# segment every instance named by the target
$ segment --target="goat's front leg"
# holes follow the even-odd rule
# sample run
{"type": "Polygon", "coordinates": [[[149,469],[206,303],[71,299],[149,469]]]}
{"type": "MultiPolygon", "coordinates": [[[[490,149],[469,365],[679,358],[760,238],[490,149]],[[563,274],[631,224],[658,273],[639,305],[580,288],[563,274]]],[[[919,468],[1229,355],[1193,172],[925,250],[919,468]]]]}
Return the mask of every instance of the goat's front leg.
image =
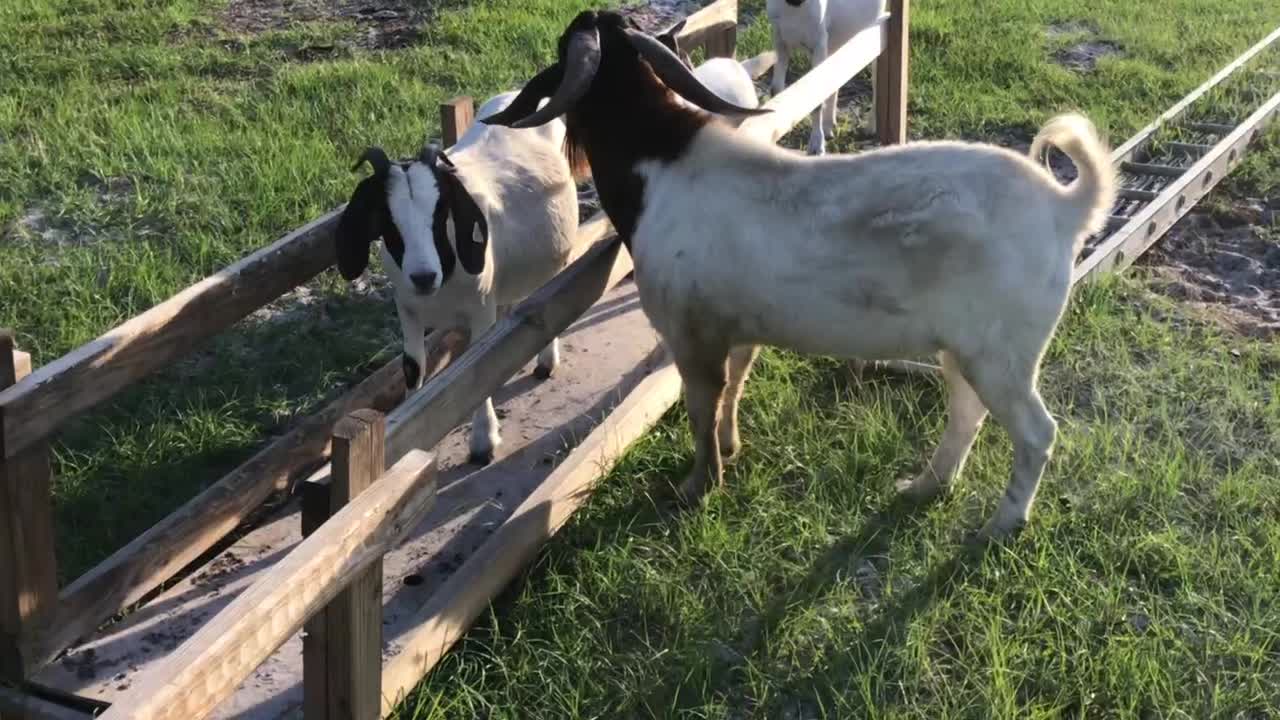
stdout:
{"type": "Polygon", "coordinates": [[[736,457],[740,450],[741,444],[738,421],[738,406],[753,363],[758,355],[759,346],[744,346],[733,349],[730,353],[728,361],[727,384],[722,403],[722,410],[718,430],[719,453],[726,462],[736,457]]]}
{"type": "MultiPolygon", "coordinates": [[[[808,147],[809,155],[821,155],[825,153],[825,139],[828,135],[828,131],[825,125],[826,102],[814,110],[811,117],[812,123],[812,129],[808,147]]],[[[820,33],[812,53],[812,61],[815,68],[828,57],[828,44],[825,31],[820,33]]]]}
{"type": "Polygon", "coordinates": [[[558,337],[552,340],[538,355],[536,365],[534,371],[534,376],[539,379],[544,380],[550,378],[558,366],[560,359],[558,337]]]}
{"type": "Polygon", "coordinates": [[[678,497],[687,504],[696,504],[710,487],[718,487],[722,482],[722,459],[720,455],[717,428],[726,381],[727,347],[712,347],[686,337],[669,344],[684,385],[686,408],[689,416],[695,447],[695,455],[692,469],[678,490],[678,497]]]}
{"type": "MultiPolygon", "coordinates": [[[[493,461],[497,447],[501,444],[500,427],[491,397],[486,397],[473,414],[469,447],[469,461],[473,464],[484,466],[493,461]]],[[[490,329],[496,320],[497,308],[491,304],[469,309],[466,319],[470,332],[471,342],[475,343],[482,335],[490,329]]]]}
{"type": "Polygon", "coordinates": [[[771,79],[771,94],[776,97],[786,89],[786,76],[788,71],[790,55],[790,49],[782,40],[780,33],[774,23],[772,32],[774,49],[776,56],[771,79]]]}

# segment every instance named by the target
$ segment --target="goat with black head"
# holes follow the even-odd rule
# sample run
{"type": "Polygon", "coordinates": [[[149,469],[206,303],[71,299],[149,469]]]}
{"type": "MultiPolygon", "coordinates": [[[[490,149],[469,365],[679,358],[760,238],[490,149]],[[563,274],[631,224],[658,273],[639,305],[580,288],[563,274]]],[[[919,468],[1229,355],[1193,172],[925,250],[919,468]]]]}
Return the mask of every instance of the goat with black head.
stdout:
{"type": "Polygon", "coordinates": [[[1074,113],[1050,119],[1031,146],[1032,158],[1053,143],[1075,161],[1080,178],[1065,187],[1031,158],[993,145],[956,142],[922,142],[850,155],[813,156],[776,146],[750,132],[750,117],[738,131],[710,113],[758,113],[726,101],[699,81],[675,52],[612,12],[584,12],[574,19],[559,41],[557,62],[533,78],[504,112],[480,116],[484,123],[529,129],[564,116],[570,150],[588,160],[604,209],[632,254],[642,307],[670,349],[681,375],[695,442],[694,468],[679,489],[691,501],[722,480],[722,459],[738,452],[737,404],[759,344],[816,354],[871,360],[940,354],[949,393],[948,421],[940,443],[923,472],[898,486],[911,497],[928,498],[947,488],[959,471],[989,410],[1013,437],[1014,464],[1006,492],[982,533],[990,537],[1008,532],[1026,522],[1057,431],[1036,389],[1038,367],[1068,298],[1074,262],[1085,237],[1103,227],[1116,192],[1108,151],[1087,119],[1074,113]]]}
{"type": "MultiPolygon", "coordinates": [[[[352,281],[366,270],[372,243],[381,237],[380,255],[383,267],[391,279],[403,333],[405,381],[410,392],[422,385],[428,328],[443,332],[458,325],[469,329],[473,343],[494,323],[499,313],[522,300],[564,268],[574,255],[578,214],[576,187],[562,149],[565,132],[563,122],[550,122],[532,133],[474,124],[448,153],[428,144],[412,161],[392,162],[381,148],[370,147],[352,170],[367,162],[374,171],[357,185],[338,222],[336,233],[338,271],[352,281]]],[[[492,400],[487,397],[472,418],[471,461],[483,464],[491,461],[501,438],[492,400]]],[[[549,378],[558,363],[558,340],[553,340],[538,357],[535,375],[549,378]]],[[[517,95],[512,92],[495,96],[479,109],[483,114],[500,110],[517,95]]]]}

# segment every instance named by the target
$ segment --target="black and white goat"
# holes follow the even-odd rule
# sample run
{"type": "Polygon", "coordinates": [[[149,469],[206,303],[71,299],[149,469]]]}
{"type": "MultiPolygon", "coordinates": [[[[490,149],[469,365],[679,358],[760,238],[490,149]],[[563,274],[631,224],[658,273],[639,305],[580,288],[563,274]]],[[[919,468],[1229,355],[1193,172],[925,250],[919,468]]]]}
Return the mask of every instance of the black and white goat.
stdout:
{"type": "Polygon", "coordinates": [[[1026,157],[992,145],[927,141],[852,155],[813,157],[778,147],[676,100],[675,93],[711,113],[762,113],[732,106],[702,85],[672,51],[613,12],[585,12],[576,17],[559,40],[558,62],[533,77],[507,109],[480,122],[524,128],[539,126],[563,115],[568,129],[567,148],[588,159],[604,210],[631,251],[642,307],[671,350],[683,380],[696,449],[693,469],[679,491],[689,501],[722,482],[722,459],[739,451],[737,405],[758,345],[767,344],[809,353],[873,360],[940,353],[949,392],[949,417],[940,443],[923,473],[899,487],[910,496],[931,497],[954,480],[989,409],[1012,436],[1015,453],[1010,483],[984,534],[1003,535],[1026,521],[1057,430],[1037,391],[1038,366],[1068,299],[1073,263],[1085,236],[1103,225],[1115,191],[1109,155],[1087,118],[1071,114],[1052,119],[1035,139],[1033,155],[1050,142],[1074,159],[1080,178],[1067,187],[1026,157]]]}
{"type": "MultiPolygon", "coordinates": [[[[772,76],[771,91],[775,96],[785,89],[790,57],[795,50],[802,48],[809,50],[814,66],[826,59],[829,53],[841,47],[859,32],[873,25],[885,9],[884,0],[766,0],[766,14],[770,21],[772,37],[776,58],[772,76]]],[[[837,111],[838,94],[832,94],[812,116],[813,127],[808,146],[808,153],[818,155],[825,153],[825,141],[834,135],[837,111]]]]}
{"type": "MultiPolygon", "coordinates": [[[[336,236],[339,271],[350,281],[367,268],[371,243],[381,236],[380,259],[392,282],[403,334],[405,382],[410,391],[420,387],[426,354],[424,334],[429,327],[441,332],[458,325],[469,328],[473,343],[494,323],[499,313],[519,302],[562,270],[572,259],[578,221],[577,192],[563,149],[565,125],[557,120],[531,133],[474,123],[447,154],[429,145],[413,161],[393,163],[380,148],[369,148],[356,166],[368,161],[375,172],[358,184],[339,220],[336,236]]],[[[489,397],[474,413],[470,444],[471,462],[490,463],[501,439],[498,420],[489,397]]],[[[559,362],[558,341],[554,339],[537,357],[536,376],[549,378],[559,362]]],[[[517,94],[511,91],[492,98],[478,110],[485,115],[502,110],[517,94]]]]}

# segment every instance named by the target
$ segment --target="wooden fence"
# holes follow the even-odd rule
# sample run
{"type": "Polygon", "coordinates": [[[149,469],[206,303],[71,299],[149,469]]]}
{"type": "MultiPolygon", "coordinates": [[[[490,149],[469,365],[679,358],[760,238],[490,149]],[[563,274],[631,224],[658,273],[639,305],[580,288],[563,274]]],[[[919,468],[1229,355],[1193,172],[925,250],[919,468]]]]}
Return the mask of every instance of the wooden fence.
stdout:
{"type": "MultiPolygon", "coordinates": [[[[646,379],[582,445],[581,462],[562,465],[480,550],[488,570],[458,573],[423,609],[410,648],[384,668],[379,655],[381,556],[431,503],[433,460],[426,453],[533,356],[631,272],[631,262],[602,213],[580,225],[579,244],[590,249],[478,339],[456,330],[439,330],[430,340],[429,382],[406,400],[398,360],[388,364],[69,585],[57,588],[50,485],[52,474],[48,443],[60,427],[321,272],[335,261],[332,237],[339,211],[334,210],[45,366],[32,370],[29,356],[13,347],[12,335],[0,335],[0,676],[13,688],[0,688],[0,717],[87,718],[71,698],[30,684],[32,674],[71,644],[137,602],[221,541],[265,501],[332,457],[333,472],[304,481],[304,542],[136,684],[104,717],[204,717],[279,645],[305,625],[304,659],[307,718],[378,718],[421,678],[537,549],[586,498],[590,482],[677,399],[680,380],[670,365],[646,379]],[[526,521],[535,509],[545,520],[536,526],[526,521]]],[[[883,144],[905,141],[908,0],[890,0],[891,11],[766,105],[775,112],[746,120],[741,129],[776,141],[863,68],[876,61],[876,128],[883,144]]],[[[721,0],[689,16],[678,40],[684,48],[702,46],[709,54],[733,56],[737,29],[737,0],[721,0]]],[[[440,108],[447,147],[473,118],[470,99],[458,97],[440,108]]],[[[772,67],[771,52],[747,62],[757,77],[772,67]]]]}

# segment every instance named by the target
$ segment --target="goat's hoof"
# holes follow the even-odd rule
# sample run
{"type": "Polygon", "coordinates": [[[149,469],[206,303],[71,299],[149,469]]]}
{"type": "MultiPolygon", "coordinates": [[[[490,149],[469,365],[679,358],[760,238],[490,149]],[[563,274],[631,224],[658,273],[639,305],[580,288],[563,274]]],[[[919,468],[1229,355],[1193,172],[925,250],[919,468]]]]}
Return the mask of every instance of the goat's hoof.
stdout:
{"type": "Polygon", "coordinates": [[[932,501],[945,493],[946,487],[933,478],[922,475],[914,478],[904,478],[897,481],[895,487],[899,497],[909,502],[922,503],[932,501]]]}
{"type": "Polygon", "coordinates": [[[701,476],[690,474],[677,489],[676,498],[681,505],[691,508],[699,506],[707,493],[708,483],[701,476]]]}
{"type": "Polygon", "coordinates": [[[970,542],[976,544],[987,544],[993,542],[997,542],[1015,537],[1022,531],[1026,524],[1025,520],[1018,518],[1008,520],[995,516],[990,519],[982,529],[971,535],[970,542]]]}
{"type": "Polygon", "coordinates": [[[537,380],[546,380],[552,377],[554,371],[554,367],[546,367],[539,365],[534,368],[533,375],[537,380]]]}
{"type": "Polygon", "coordinates": [[[483,467],[492,463],[495,455],[495,450],[491,448],[487,450],[472,450],[469,455],[468,461],[471,464],[483,467]]]}

